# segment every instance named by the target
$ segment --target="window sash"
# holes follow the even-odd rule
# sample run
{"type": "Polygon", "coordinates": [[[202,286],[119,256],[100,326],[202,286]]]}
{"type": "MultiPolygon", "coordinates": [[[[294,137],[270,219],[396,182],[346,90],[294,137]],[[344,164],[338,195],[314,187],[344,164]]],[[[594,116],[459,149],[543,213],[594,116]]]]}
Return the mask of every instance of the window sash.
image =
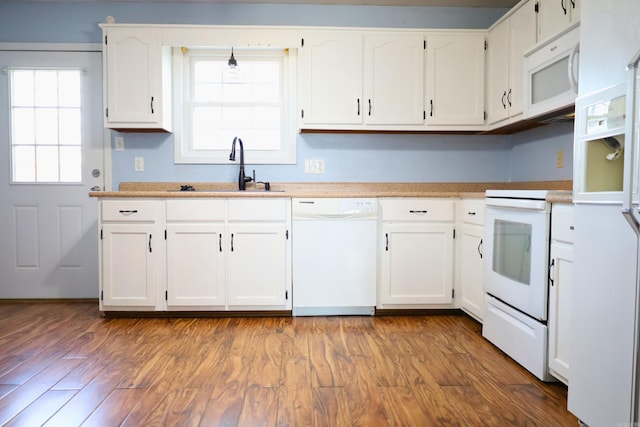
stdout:
{"type": "Polygon", "coordinates": [[[240,137],[244,143],[246,163],[295,164],[295,59],[288,51],[276,50],[246,50],[234,51],[241,72],[246,72],[244,83],[229,83],[219,70],[225,66],[230,54],[228,49],[215,51],[174,49],[174,88],[182,88],[179,92],[173,91],[177,107],[174,115],[176,130],[174,135],[176,163],[229,163],[228,157],[233,137],[240,137]],[[196,74],[207,68],[213,70],[211,79],[206,75],[196,80],[196,74]],[[237,98],[224,96],[225,85],[229,90],[244,95],[237,98]],[[274,83],[260,77],[272,73],[278,73],[278,80],[274,83]],[[251,73],[253,66],[263,68],[264,73],[251,73]],[[204,95],[196,93],[199,88],[209,92],[204,95]]]}

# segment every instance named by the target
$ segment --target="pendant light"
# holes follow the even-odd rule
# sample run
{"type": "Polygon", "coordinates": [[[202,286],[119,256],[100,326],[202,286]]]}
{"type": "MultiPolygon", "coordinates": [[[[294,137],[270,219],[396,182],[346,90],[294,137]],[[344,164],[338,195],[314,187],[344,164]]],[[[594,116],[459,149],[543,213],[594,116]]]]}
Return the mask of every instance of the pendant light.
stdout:
{"type": "Polygon", "coordinates": [[[243,77],[239,67],[236,58],[235,60],[233,46],[231,50],[231,55],[227,63],[228,65],[225,71],[225,81],[229,83],[239,83],[243,81],[243,77]]]}
{"type": "Polygon", "coordinates": [[[228,67],[231,69],[236,69],[238,65],[234,55],[233,46],[231,50],[231,55],[228,61],[228,67]]]}

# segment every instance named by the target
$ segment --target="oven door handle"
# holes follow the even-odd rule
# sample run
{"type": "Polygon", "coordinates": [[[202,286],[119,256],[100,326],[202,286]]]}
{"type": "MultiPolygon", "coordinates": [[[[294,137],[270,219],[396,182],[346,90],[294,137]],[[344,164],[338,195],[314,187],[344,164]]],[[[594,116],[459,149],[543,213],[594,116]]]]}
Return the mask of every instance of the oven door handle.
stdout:
{"type": "Polygon", "coordinates": [[[485,200],[486,206],[497,207],[511,208],[515,209],[528,210],[534,210],[543,211],[548,209],[548,203],[544,200],[518,199],[487,198],[485,200]]]}

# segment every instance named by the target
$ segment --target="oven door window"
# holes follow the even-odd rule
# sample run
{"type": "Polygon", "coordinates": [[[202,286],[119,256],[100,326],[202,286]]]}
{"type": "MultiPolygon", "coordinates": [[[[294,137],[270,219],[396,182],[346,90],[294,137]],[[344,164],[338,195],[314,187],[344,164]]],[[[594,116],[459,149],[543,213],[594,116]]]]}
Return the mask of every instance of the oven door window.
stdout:
{"type": "Polygon", "coordinates": [[[531,271],[531,247],[532,225],[528,224],[496,219],[494,225],[494,240],[492,269],[497,273],[512,280],[516,281],[524,285],[530,285],[531,271]]]}

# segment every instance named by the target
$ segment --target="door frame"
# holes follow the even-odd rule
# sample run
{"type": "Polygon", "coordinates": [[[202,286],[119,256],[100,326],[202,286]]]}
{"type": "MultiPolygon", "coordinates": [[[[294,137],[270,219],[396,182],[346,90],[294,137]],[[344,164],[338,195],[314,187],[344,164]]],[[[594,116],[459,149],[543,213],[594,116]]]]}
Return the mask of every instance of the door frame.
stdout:
{"type": "MultiPolygon", "coordinates": [[[[79,52],[102,52],[102,44],[98,43],[26,43],[0,42],[0,51],[56,51],[79,52]]],[[[112,191],[112,165],[111,142],[111,130],[103,127],[102,139],[103,155],[103,169],[104,186],[103,191],[112,191]]]]}

